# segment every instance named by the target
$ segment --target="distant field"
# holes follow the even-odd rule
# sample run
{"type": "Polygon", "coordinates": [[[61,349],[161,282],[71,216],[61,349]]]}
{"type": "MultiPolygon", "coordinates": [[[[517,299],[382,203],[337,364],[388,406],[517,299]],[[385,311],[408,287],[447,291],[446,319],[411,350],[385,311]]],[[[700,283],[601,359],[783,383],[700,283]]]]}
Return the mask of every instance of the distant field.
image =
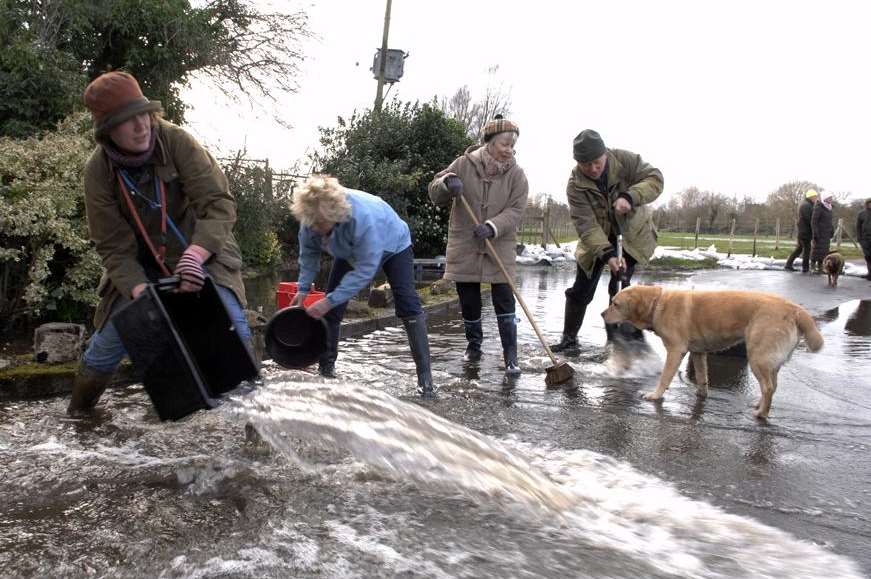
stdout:
{"type": "MultiPolygon", "coordinates": [[[[782,259],[786,259],[795,247],[795,239],[780,239],[777,250],[775,250],[776,239],[772,236],[761,236],[756,240],[757,255],[782,259]]],[[[695,233],[679,232],[663,232],[659,231],[658,244],[683,249],[693,249],[695,245],[695,233]]],[[[701,248],[706,248],[714,244],[718,251],[724,253],[729,251],[729,235],[716,235],[700,234],[698,243],[701,248]]],[[[753,249],[753,238],[743,235],[734,237],[732,248],[732,253],[741,254],[751,254],[753,249]]],[[[849,240],[843,239],[839,252],[847,258],[862,258],[862,253],[849,240]]],[[[830,249],[835,249],[835,243],[833,242],[830,249]]]]}
{"type": "MultiPolygon", "coordinates": [[[[786,259],[795,247],[795,239],[780,238],[777,250],[775,250],[775,236],[759,236],[757,240],[757,255],[779,259],[786,259]]],[[[659,231],[658,245],[673,247],[680,249],[693,249],[695,245],[695,237],[693,232],[665,232],[659,231]]],[[[699,239],[699,246],[704,249],[714,244],[719,252],[727,253],[729,249],[728,235],[700,234],[699,239]]],[[[736,236],[733,242],[732,253],[751,255],[753,248],[753,241],[752,236],[736,236]]],[[[841,245],[840,252],[847,258],[863,258],[862,252],[849,239],[844,238],[841,245]]],[[[559,239],[560,243],[575,241],[577,237],[573,235],[560,235],[559,239]]],[[[540,237],[534,241],[531,234],[525,241],[536,243],[540,237]]],[[[834,241],[831,247],[835,249],[834,241]]]]}

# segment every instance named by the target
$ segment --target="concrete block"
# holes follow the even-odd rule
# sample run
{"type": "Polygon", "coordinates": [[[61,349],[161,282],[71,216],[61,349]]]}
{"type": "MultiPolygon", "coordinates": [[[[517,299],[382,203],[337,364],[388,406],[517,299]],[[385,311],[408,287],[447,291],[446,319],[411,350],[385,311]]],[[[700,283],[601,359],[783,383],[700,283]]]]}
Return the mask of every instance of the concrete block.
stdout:
{"type": "Polygon", "coordinates": [[[42,363],[58,363],[74,361],[80,357],[85,339],[85,326],[81,324],[61,323],[48,323],[38,326],[34,332],[34,356],[36,361],[42,363]]]}

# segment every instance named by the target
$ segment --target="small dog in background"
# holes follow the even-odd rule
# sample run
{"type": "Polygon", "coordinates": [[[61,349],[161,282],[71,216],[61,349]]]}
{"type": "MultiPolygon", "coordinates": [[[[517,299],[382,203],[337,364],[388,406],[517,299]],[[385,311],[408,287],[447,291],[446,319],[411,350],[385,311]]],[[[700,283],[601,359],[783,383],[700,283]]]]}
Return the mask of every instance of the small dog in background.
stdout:
{"type": "Polygon", "coordinates": [[[831,252],[823,259],[823,271],[827,274],[828,280],[828,286],[833,288],[837,287],[839,277],[843,272],[845,262],[843,256],[837,252],[831,252]]]}

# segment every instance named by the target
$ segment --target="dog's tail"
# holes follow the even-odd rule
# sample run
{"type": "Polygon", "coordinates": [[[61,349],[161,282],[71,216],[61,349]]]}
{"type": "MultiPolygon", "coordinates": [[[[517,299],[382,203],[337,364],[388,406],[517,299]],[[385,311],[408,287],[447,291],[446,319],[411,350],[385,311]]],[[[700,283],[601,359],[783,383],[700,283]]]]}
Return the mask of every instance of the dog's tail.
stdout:
{"type": "Polygon", "coordinates": [[[813,319],[807,311],[799,307],[796,312],[796,323],[799,330],[803,335],[811,352],[815,352],[819,350],[823,347],[824,341],[822,336],[819,332],[813,319]]]}

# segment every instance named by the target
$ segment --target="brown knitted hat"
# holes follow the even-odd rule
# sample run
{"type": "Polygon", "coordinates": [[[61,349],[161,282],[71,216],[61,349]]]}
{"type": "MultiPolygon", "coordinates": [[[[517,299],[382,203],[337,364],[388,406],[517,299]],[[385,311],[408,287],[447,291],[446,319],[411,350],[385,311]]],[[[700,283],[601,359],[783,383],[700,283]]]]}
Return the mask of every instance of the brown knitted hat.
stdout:
{"type": "Polygon", "coordinates": [[[495,136],[504,132],[515,132],[519,137],[519,129],[517,125],[508,119],[504,119],[502,115],[496,115],[493,120],[489,121],[485,126],[483,130],[483,138],[484,142],[488,142],[495,136]]]}
{"type": "Polygon", "coordinates": [[[103,135],[113,128],[136,115],[147,112],[156,112],[162,110],[161,102],[148,100],[143,94],[137,80],[129,73],[118,71],[112,71],[101,75],[92,81],[86,88],[84,94],[84,103],[92,114],[95,130],[97,136],[103,135]]]}

